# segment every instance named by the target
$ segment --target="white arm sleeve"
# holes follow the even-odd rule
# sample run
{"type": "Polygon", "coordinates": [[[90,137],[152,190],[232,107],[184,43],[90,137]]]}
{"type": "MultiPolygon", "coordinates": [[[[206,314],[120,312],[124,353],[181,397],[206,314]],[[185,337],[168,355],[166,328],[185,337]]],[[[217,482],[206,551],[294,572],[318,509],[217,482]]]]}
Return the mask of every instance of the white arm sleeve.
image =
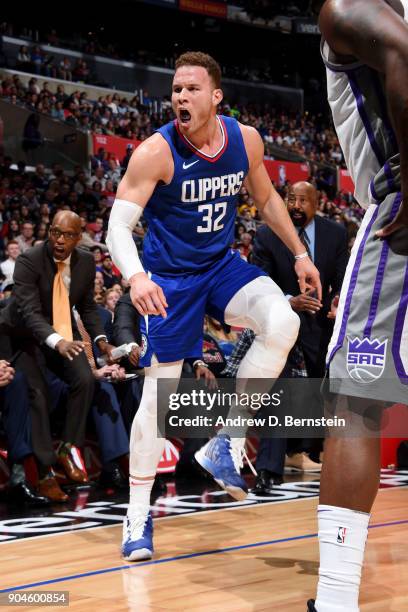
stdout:
{"type": "Polygon", "coordinates": [[[127,280],[137,273],[144,272],[144,270],[138,254],[137,248],[132,236],[132,232],[143,213],[143,208],[137,204],[124,200],[116,199],[113,204],[109,220],[108,230],[106,242],[114,264],[118,267],[123,276],[127,280]]]}

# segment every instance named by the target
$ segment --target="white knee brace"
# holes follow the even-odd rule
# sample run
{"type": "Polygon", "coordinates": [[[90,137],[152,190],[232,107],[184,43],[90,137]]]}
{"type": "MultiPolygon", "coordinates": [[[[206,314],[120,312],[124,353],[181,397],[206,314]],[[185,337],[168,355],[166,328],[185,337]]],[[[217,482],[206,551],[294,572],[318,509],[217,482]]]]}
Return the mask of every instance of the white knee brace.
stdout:
{"type": "Polygon", "coordinates": [[[255,333],[257,337],[241,363],[237,376],[243,378],[276,378],[281,372],[287,360],[287,356],[297,339],[300,323],[299,317],[292,310],[289,303],[277,285],[269,277],[260,277],[242,288],[231,300],[226,309],[225,318],[227,323],[251,328],[255,333]]]}

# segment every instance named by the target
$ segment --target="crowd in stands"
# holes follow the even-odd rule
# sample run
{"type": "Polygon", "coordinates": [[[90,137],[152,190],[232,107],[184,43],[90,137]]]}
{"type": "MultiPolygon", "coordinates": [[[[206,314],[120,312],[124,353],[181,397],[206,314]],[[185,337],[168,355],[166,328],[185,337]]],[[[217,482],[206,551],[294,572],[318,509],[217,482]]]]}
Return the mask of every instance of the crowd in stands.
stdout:
{"type": "MultiPolygon", "coordinates": [[[[131,148],[122,160],[117,160],[113,154],[109,154],[102,148],[91,158],[91,169],[89,173],[78,167],[71,177],[56,163],[50,173],[40,164],[30,173],[23,162],[14,163],[8,156],[0,157],[0,253],[3,290],[9,288],[12,281],[12,262],[20,252],[46,239],[50,222],[55,213],[60,210],[72,210],[80,214],[83,230],[82,246],[93,251],[97,267],[97,275],[95,281],[95,298],[100,303],[105,303],[108,296],[106,292],[113,287],[120,292],[121,281],[116,272],[112,272],[112,262],[108,254],[105,239],[108,221],[117,186],[130,158],[131,148]]],[[[362,212],[359,206],[353,202],[352,194],[338,193],[331,200],[325,191],[320,191],[319,215],[328,217],[346,226],[352,243],[361,220],[362,212]]],[[[237,219],[234,248],[238,249],[243,257],[250,260],[252,239],[260,222],[258,212],[251,198],[243,187],[237,219]]],[[[139,248],[143,248],[143,239],[146,229],[143,220],[136,229],[134,237],[139,248]]],[[[287,195],[288,183],[277,188],[284,199],[287,195]]]]}
{"type": "MultiPolygon", "coordinates": [[[[116,93],[101,96],[96,100],[89,100],[87,92],[78,90],[69,95],[65,91],[64,86],[45,83],[40,87],[36,78],[32,77],[26,87],[18,75],[2,79],[0,94],[1,98],[13,104],[20,104],[36,113],[48,115],[84,131],[99,134],[114,135],[133,140],[144,140],[158,128],[173,117],[169,98],[163,98],[160,102],[160,112],[153,112],[151,101],[146,91],[142,102],[137,94],[131,99],[121,97],[116,93]]],[[[336,134],[322,115],[298,114],[285,112],[265,106],[250,105],[242,107],[224,102],[220,108],[221,113],[235,117],[243,123],[255,127],[264,139],[268,151],[268,145],[275,145],[286,151],[290,151],[312,162],[333,165],[344,165],[344,159],[336,134]]]]}
{"type": "MultiPolygon", "coordinates": [[[[64,37],[59,35],[56,29],[44,31],[18,27],[12,24],[4,23],[0,25],[0,33],[26,40],[28,44],[20,46],[17,58],[9,58],[5,57],[3,62],[20,70],[39,75],[102,85],[84,58],[73,61],[66,56],[61,60],[55,58],[51,53],[42,49],[42,45],[46,45],[79,51],[90,56],[105,56],[113,59],[131,61],[146,65],[158,65],[173,69],[179,52],[177,45],[172,51],[164,52],[157,48],[144,49],[139,46],[115,44],[101,32],[77,32],[75,36],[64,37]]],[[[251,65],[231,60],[222,64],[222,72],[225,77],[234,78],[251,82],[273,83],[276,76],[272,66],[267,62],[261,62],[251,65]]],[[[295,76],[291,75],[292,81],[295,76]]]]}

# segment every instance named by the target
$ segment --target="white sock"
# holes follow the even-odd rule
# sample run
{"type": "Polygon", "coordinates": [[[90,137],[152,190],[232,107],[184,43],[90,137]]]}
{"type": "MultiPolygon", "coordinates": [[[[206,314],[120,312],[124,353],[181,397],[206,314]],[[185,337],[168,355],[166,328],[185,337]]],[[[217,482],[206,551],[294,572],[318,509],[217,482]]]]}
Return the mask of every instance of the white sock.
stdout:
{"type": "Polygon", "coordinates": [[[139,516],[147,516],[150,506],[150,498],[151,492],[154,482],[154,478],[148,479],[140,479],[136,477],[130,476],[129,479],[130,495],[128,512],[128,516],[132,517],[139,516]]]}
{"type": "Polygon", "coordinates": [[[359,512],[344,508],[327,505],[318,505],[318,512],[320,558],[319,579],[317,597],[315,605],[317,612],[359,612],[358,602],[362,567],[370,517],[370,514],[359,512]]]}

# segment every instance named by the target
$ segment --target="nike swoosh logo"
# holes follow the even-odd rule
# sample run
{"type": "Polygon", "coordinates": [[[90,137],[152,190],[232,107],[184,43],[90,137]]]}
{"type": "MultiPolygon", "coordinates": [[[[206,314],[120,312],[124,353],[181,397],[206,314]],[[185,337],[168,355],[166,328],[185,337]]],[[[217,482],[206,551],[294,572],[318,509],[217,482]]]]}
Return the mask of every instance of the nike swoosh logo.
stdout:
{"type": "Polygon", "coordinates": [[[187,169],[199,162],[201,160],[197,160],[189,164],[187,164],[184,162],[182,167],[186,170],[187,169]]]}

